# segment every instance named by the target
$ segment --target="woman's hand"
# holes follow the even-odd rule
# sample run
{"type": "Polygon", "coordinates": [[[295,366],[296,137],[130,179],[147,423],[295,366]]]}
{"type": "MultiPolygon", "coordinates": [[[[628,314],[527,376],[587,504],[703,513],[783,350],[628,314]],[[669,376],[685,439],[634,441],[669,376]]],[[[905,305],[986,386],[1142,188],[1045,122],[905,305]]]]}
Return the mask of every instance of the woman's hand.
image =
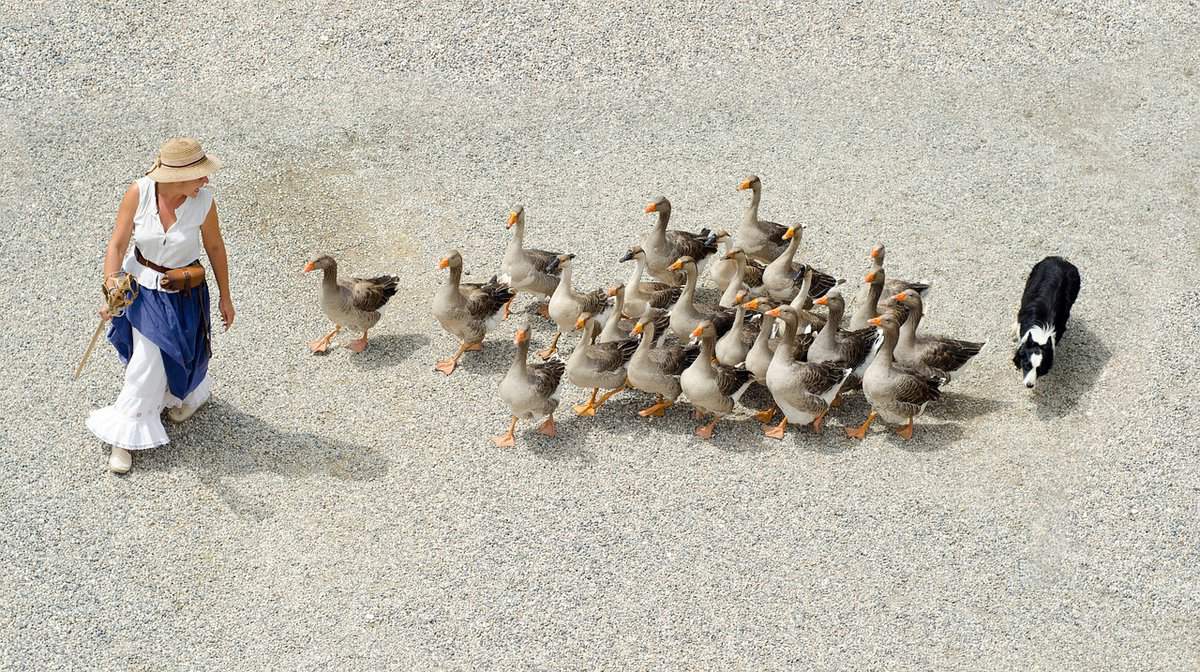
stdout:
{"type": "Polygon", "coordinates": [[[232,300],[227,296],[222,296],[219,302],[219,309],[224,327],[226,332],[232,325],[235,318],[235,311],[232,300]]]}

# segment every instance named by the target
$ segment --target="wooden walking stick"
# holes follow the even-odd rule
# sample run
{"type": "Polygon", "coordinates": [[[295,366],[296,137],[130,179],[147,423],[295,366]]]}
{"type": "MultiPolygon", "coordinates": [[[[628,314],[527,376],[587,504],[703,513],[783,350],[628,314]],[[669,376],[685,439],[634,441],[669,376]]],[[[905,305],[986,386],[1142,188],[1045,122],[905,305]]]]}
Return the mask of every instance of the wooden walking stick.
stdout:
{"type": "MultiPolygon", "coordinates": [[[[138,295],[138,285],[129,274],[121,274],[115,286],[109,289],[102,286],[102,292],[104,296],[110,318],[121,317],[138,295]]],[[[95,346],[107,320],[101,318],[74,373],[74,379],[78,379],[95,346]]]]}

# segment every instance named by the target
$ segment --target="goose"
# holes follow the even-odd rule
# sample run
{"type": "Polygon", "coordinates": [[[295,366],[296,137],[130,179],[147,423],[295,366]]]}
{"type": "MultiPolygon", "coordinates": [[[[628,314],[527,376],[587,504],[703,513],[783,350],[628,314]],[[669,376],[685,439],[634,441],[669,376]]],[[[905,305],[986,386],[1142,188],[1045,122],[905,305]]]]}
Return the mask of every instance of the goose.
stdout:
{"type": "Polygon", "coordinates": [[[527,364],[530,333],[528,323],[515,332],[514,341],[516,348],[513,361],[499,386],[499,396],[511,409],[511,422],[506,434],[491,438],[497,447],[512,447],[515,442],[514,432],[519,418],[529,421],[545,418],[537,431],[549,437],[556,437],[556,427],[553,415],[559,404],[558,390],[566,365],[561,359],[556,358],[541,363],[527,364]]]}
{"type": "MultiPolygon", "coordinates": [[[[769,314],[770,308],[763,312],[758,311],[765,305],[764,300],[756,296],[743,304],[745,310],[759,312],[761,320],[756,338],[745,356],[745,367],[751,372],[753,380],[760,385],[766,386],[766,374],[774,353],[778,340],[772,337],[776,319],[774,315],[769,314]]],[[[775,406],[770,407],[754,414],[755,418],[761,422],[769,422],[773,417],[776,411],[775,406]]]]}
{"type": "Polygon", "coordinates": [[[725,285],[719,303],[722,307],[734,307],[737,294],[744,289],[753,294],[762,294],[763,274],[764,268],[755,263],[750,261],[742,250],[734,248],[727,253],[725,258],[732,261],[735,266],[735,274],[725,285]]]}
{"type": "Polygon", "coordinates": [[[592,389],[590,397],[586,403],[574,406],[575,413],[582,416],[594,416],[597,410],[612,396],[624,390],[626,385],[626,365],[639,343],[633,338],[605,343],[597,343],[598,324],[591,314],[584,313],[578,318],[576,328],[583,329],[579,341],[567,362],[566,371],[569,380],[578,387],[592,389]],[[597,399],[599,388],[610,390],[597,399]]]}
{"type": "Polygon", "coordinates": [[[856,307],[849,323],[850,331],[866,328],[869,320],[880,314],[880,300],[883,294],[883,288],[886,278],[886,274],[882,268],[870,270],[864,277],[865,289],[859,294],[863,297],[861,301],[856,301],[856,307]]]}
{"type": "Polygon", "coordinates": [[[719,230],[710,234],[708,239],[708,243],[723,243],[724,251],[718,254],[718,258],[709,268],[709,273],[720,290],[726,291],[732,280],[738,277],[747,288],[756,288],[762,285],[762,275],[765,267],[756,261],[750,260],[743,250],[734,246],[731,234],[724,230],[719,230]]]}
{"type": "Polygon", "coordinates": [[[782,236],[788,228],[777,223],[759,219],[758,214],[761,197],[761,180],[757,175],[751,175],[739,183],[738,190],[752,190],[751,200],[744,214],[743,219],[735,238],[735,246],[744,250],[749,257],[764,264],[772,261],[786,250],[787,242],[782,236]]]}
{"type": "Polygon", "coordinates": [[[632,333],[642,337],[626,368],[628,383],[633,388],[656,395],[656,403],[638,411],[641,417],[662,417],[667,409],[673,405],[681,393],[681,387],[678,376],[693,362],[700,352],[699,345],[655,345],[656,334],[660,327],[650,314],[640,319],[633,327],[632,333]]]}
{"type": "Polygon", "coordinates": [[[339,282],[337,262],[330,256],[323,255],[305,264],[305,274],[318,269],[323,271],[320,301],[321,310],[334,324],[334,329],[325,336],[310,343],[310,350],[315,353],[327,350],[333,338],[345,326],[362,332],[361,338],[351,341],[347,347],[353,352],[362,352],[368,346],[367,331],[378,323],[381,317],[380,310],[396,292],[399,278],[391,275],[384,275],[372,278],[361,278],[353,277],[348,281],[339,282]]]}
{"type": "Polygon", "coordinates": [[[558,350],[557,345],[562,333],[574,330],[576,322],[581,314],[586,313],[599,316],[600,320],[606,319],[607,297],[604,288],[585,293],[576,292],[573,287],[573,254],[560,254],[549,267],[550,271],[561,270],[559,281],[550,298],[548,305],[548,315],[557,327],[551,343],[546,349],[537,354],[544,359],[548,359],[558,350]]]}
{"type": "Polygon", "coordinates": [[[698,272],[695,260],[687,255],[678,259],[667,268],[671,271],[682,271],[685,275],[685,285],[679,298],[670,310],[670,328],[680,340],[687,340],[698,325],[705,320],[711,320],[718,335],[723,335],[732,325],[734,317],[734,309],[705,305],[697,305],[694,301],[698,272]]]}
{"type": "MultiPolygon", "coordinates": [[[[523,292],[547,298],[556,290],[559,280],[559,273],[556,260],[560,253],[524,247],[525,223],[525,211],[523,205],[518,204],[510,211],[505,228],[513,230],[513,236],[507,246],[501,266],[500,280],[507,283],[517,293],[523,292]]],[[[512,299],[504,308],[504,319],[508,319],[511,309],[512,299]]],[[[548,316],[548,306],[541,304],[538,311],[544,316],[548,316]]]]}
{"type": "Polygon", "coordinates": [[[882,333],[883,344],[865,372],[862,383],[864,393],[871,406],[871,411],[863,424],[856,429],[847,429],[847,436],[862,440],[872,421],[878,416],[891,423],[907,423],[896,432],[906,440],[911,439],[913,430],[913,420],[921,414],[929,402],[939,399],[940,395],[939,387],[947,381],[945,377],[902,365],[895,360],[894,352],[898,339],[899,323],[897,313],[890,311],[867,321],[872,326],[877,326],[882,333]]]}
{"type": "Polygon", "coordinates": [[[746,324],[746,308],[742,303],[748,298],[745,290],[736,296],[735,303],[735,311],[733,323],[727,332],[718,339],[715,348],[715,355],[720,363],[731,366],[735,366],[744,362],[750,348],[756,340],[759,333],[759,327],[757,323],[746,324]]]}
{"type": "Polygon", "coordinates": [[[445,330],[459,339],[461,343],[456,353],[447,359],[438,361],[434,369],[446,375],[452,374],[456,367],[458,360],[464,352],[481,350],[484,336],[496,324],[498,314],[504,305],[513,298],[514,293],[507,284],[499,282],[494,275],[486,284],[461,283],[463,264],[461,254],[453,249],[447,256],[439,261],[438,268],[450,270],[449,280],[438,289],[433,300],[433,314],[445,330]]]}
{"type": "Polygon", "coordinates": [[[660,197],[645,207],[645,213],[658,213],[656,225],[652,230],[642,235],[639,246],[645,251],[647,268],[651,275],[663,282],[677,286],[683,283],[683,279],[678,273],[674,273],[668,268],[676,259],[685,256],[695,259],[700,271],[717,250],[716,243],[709,243],[709,229],[702,229],[699,234],[680,230],[668,230],[667,226],[671,215],[671,202],[665,197],[660,197]]]}
{"type": "Polygon", "coordinates": [[[691,337],[700,339],[701,351],[691,365],[683,371],[680,377],[681,388],[690,403],[695,407],[697,418],[707,413],[713,416],[711,422],[696,429],[694,434],[704,439],[711,439],[715,426],[720,419],[731,412],[752,381],[750,372],[743,366],[726,366],[715,361],[715,344],[717,332],[712,320],[704,320],[691,332],[691,337]]]}
{"type": "MultiPolygon", "coordinates": [[[[795,262],[795,256],[802,238],[804,228],[789,227],[783,235],[788,244],[784,251],[764,269],[762,287],[766,295],[777,301],[791,301],[799,291],[798,282],[810,265],[795,262]]],[[[833,276],[812,268],[813,273],[807,292],[810,298],[818,298],[839,283],[833,276]]]]}
{"type": "Polygon", "coordinates": [[[933,369],[940,373],[949,373],[961,368],[983,348],[985,342],[973,342],[932,335],[918,335],[916,332],[923,315],[923,302],[919,291],[905,290],[891,298],[894,302],[907,308],[907,317],[900,326],[895,352],[895,359],[903,365],[916,367],[921,366],[933,369]]]}
{"type": "MultiPolygon", "coordinates": [[[[918,291],[922,299],[926,298],[931,288],[931,284],[926,282],[919,282],[900,279],[887,279],[884,286],[884,294],[890,296],[906,290],[918,291]]],[[[872,270],[879,270],[883,268],[886,252],[885,246],[881,243],[873,246],[870,252],[870,257],[872,261],[872,270]]]]}
{"type": "Polygon", "coordinates": [[[838,328],[845,309],[845,302],[839,291],[833,290],[816,300],[814,304],[825,306],[828,310],[828,318],[815,337],[809,351],[809,359],[816,362],[840,362],[852,367],[853,380],[860,380],[881,342],[876,329],[869,326],[859,330],[849,331],[838,328]]]}
{"type": "Polygon", "coordinates": [[[640,246],[632,246],[620,260],[621,262],[634,261],[634,270],[625,285],[625,316],[634,319],[640,317],[648,307],[659,308],[668,308],[675,303],[681,292],[680,287],[660,282],[642,280],[646,265],[645,253],[640,246]]]}
{"type": "Polygon", "coordinates": [[[808,357],[797,358],[792,354],[796,348],[800,314],[788,304],[771,309],[767,314],[783,320],[785,326],[783,336],[775,351],[767,372],[766,380],[767,386],[783,415],[778,425],[766,430],[765,435],[771,438],[783,439],[788,423],[802,425],[811,424],[815,432],[820,432],[823,420],[832,402],[847,379],[852,373],[853,369],[838,362],[817,362],[808,357]]]}

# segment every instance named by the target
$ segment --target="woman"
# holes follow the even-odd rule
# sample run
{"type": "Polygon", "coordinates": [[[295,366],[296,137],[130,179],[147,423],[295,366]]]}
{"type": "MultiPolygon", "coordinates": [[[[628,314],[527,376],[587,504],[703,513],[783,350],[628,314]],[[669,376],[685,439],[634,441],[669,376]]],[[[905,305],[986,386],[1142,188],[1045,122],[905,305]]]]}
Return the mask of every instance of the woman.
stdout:
{"type": "MultiPolygon", "coordinates": [[[[115,403],[91,413],[86,425],[99,438],[112,446],[108,468],[117,474],[129,471],[132,459],[129,451],[152,448],[170,442],[159,415],[167,407],[169,419],[180,423],[190,417],[210,396],[210,297],[199,257],[202,246],[211,264],[220,290],[219,309],[226,331],[236,317],[229,291],[227,258],[213,195],[206,185],[221,163],[206,155],[195,138],[171,138],[161,146],[155,164],[147,174],[129,186],[122,199],[104,261],[105,291],[115,286],[122,272],[130,274],[139,286],[137,296],[121,317],[112,318],[107,335],[125,366],[124,385],[115,403]],[[193,281],[179,282],[180,273],[168,273],[185,267],[193,281]],[[127,253],[131,236],[135,245],[127,253]]],[[[106,308],[100,311],[102,319],[111,319],[106,308]]]]}

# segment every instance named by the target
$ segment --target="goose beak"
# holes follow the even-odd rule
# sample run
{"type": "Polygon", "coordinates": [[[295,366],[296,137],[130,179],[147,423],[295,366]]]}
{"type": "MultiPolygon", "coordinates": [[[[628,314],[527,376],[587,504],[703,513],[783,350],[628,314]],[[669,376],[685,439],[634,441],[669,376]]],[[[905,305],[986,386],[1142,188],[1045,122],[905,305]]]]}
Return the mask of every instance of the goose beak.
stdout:
{"type": "Polygon", "coordinates": [[[506,224],[506,229],[510,229],[517,222],[518,216],[517,212],[514,211],[509,213],[508,218],[506,224]]]}
{"type": "Polygon", "coordinates": [[[828,304],[828,300],[827,296],[823,296],[813,301],[814,305],[818,305],[827,306],[828,304]]]}
{"type": "Polygon", "coordinates": [[[783,240],[790,240],[794,237],[795,233],[795,227],[789,227],[782,237],[783,240]]]}
{"type": "Polygon", "coordinates": [[[781,316],[781,307],[778,306],[764,313],[766,315],[777,318],[781,316]]]}
{"type": "Polygon", "coordinates": [[[876,273],[873,271],[867,274],[864,278],[864,281],[868,283],[873,283],[876,278],[876,273]]]}
{"type": "Polygon", "coordinates": [[[751,180],[742,180],[738,186],[738,190],[745,190],[751,187],[751,180]]]}
{"type": "MultiPolygon", "coordinates": [[[[440,269],[445,269],[449,267],[450,263],[449,258],[444,258],[438,261],[437,268],[440,269]]],[[[306,270],[309,270],[306,266],[306,270]]]]}
{"type": "Polygon", "coordinates": [[[877,327],[881,325],[882,317],[875,317],[868,320],[867,323],[872,326],[876,326],[877,327]]]}
{"type": "Polygon", "coordinates": [[[310,261],[303,267],[303,273],[307,273],[317,269],[315,263],[310,261]]]}
{"type": "Polygon", "coordinates": [[[656,203],[651,203],[646,205],[644,211],[646,213],[652,213],[657,212],[657,207],[656,203]]]}
{"type": "Polygon", "coordinates": [[[691,338],[700,338],[703,334],[704,330],[702,326],[697,326],[691,333],[691,338]]]}
{"type": "Polygon", "coordinates": [[[643,322],[636,323],[631,331],[632,334],[639,335],[643,334],[644,326],[643,322]]]}

